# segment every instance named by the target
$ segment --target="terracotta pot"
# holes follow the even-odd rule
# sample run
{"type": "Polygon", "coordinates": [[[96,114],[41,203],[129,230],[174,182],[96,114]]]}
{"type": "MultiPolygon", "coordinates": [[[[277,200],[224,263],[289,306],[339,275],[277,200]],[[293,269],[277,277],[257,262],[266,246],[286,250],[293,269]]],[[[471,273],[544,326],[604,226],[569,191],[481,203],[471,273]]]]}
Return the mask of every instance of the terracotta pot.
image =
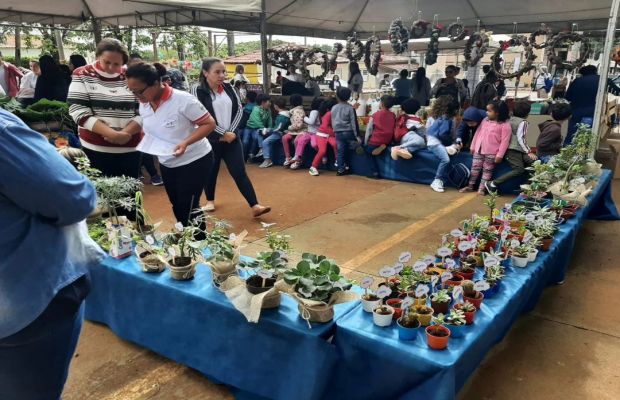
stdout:
{"type": "Polygon", "coordinates": [[[553,238],[543,238],[542,240],[541,249],[544,251],[549,251],[553,242],[553,238]]]}
{"type": "Polygon", "coordinates": [[[400,308],[401,300],[402,299],[397,298],[395,299],[388,299],[386,303],[387,305],[392,307],[394,310],[393,316],[393,320],[396,320],[400,318],[402,314],[402,309],[400,308]]]}
{"type": "Polygon", "coordinates": [[[433,308],[435,314],[447,314],[449,310],[450,304],[449,302],[442,302],[444,303],[435,302],[431,300],[431,308],[433,308]]]}
{"type": "Polygon", "coordinates": [[[423,326],[429,326],[431,322],[432,318],[434,312],[432,308],[424,307],[425,308],[429,309],[431,313],[425,314],[421,314],[419,309],[424,308],[419,306],[415,308],[416,312],[418,315],[418,319],[422,327],[423,326]]]}
{"type": "Polygon", "coordinates": [[[457,273],[456,275],[453,275],[453,277],[446,281],[446,285],[451,286],[460,286],[464,278],[457,273]]]}
{"type": "Polygon", "coordinates": [[[476,308],[478,311],[484,298],[484,294],[480,292],[476,291],[476,293],[477,297],[475,298],[464,296],[464,300],[467,301],[468,301],[473,304],[476,308]]]}
{"type": "MultiPolygon", "coordinates": [[[[473,312],[464,312],[466,323],[468,325],[470,325],[474,323],[474,322],[476,311],[471,311],[473,312]]],[[[458,310],[462,309],[461,308],[461,304],[457,304],[454,308],[458,310]]]]}
{"type": "Polygon", "coordinates": [[[472,270],[471,272],[465,272],[461,271],[457,272],[457,275],[461,276],[463,279],[464,280],[472,280],[474,276],[475,271],[472,270]]]}
{"type": "Polygon", "coordinates": [[[451,333],[449,329],[443,326],[430,326],[425,329],[427,339],[427,343],[430,348],[437,350],[441,350],[445,349],[448,345],[449,338],[451,333]],[[434,330],[440,330],[444,332],[445,336],[435,336],[431,333],[434,330]]]}

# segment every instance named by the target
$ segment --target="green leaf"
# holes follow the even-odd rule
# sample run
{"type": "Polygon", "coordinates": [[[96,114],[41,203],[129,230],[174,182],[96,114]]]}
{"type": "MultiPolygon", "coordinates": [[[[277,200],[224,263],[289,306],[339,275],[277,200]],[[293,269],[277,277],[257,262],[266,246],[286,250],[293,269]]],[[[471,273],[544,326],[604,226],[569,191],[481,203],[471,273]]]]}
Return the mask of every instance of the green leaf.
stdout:
{"type": "Polygon", "coordinates": [[[299,274],[299,275],[304,276],[308,275],[310,273],[311,269],[310,264],[308,261],[304,260],[298,263],[296,269],[299,274]]]}

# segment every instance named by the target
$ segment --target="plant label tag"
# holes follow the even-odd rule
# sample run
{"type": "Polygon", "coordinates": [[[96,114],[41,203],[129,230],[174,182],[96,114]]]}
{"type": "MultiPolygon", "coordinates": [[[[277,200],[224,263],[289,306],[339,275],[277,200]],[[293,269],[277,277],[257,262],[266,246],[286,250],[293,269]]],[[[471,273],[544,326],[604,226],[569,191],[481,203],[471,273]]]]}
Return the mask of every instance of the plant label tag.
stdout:
{"type": "Polygon", "coordinates": [[[257,275],[264,279],[267,279],[272,277],[273,275],[272,271],[267,269],[262,269],[257,272],[257,275]]]}
{"type": "Polygon", "coordinates": [[[470,242],[473,248],[474,247],[476,246],[478,241],[477,238],[473,238],[470,242]]]}
{"type": "Polygon", "coordinates": [[[459,229],[455,229],[450,232],[450,233],[452,237],[456,238],[460,238],[463,234],[463,232],[459,229]]]}
{"type": "Polygon", "coordinates": [[[413,266],[413,270],[416,272],[423,272],[427,267],[427,263],[426,263],[422,261],[417,261],[413,266]]]}
{"type": "Polygon", "coordinates": [[[376,295],[380,298],[384,298],[389,296],[392,292],[392,291],[388,286],[384,285],[380,287],[379,287],[376,293],[376,295]]]}
{"type": "Polygon", "coordinates": [[[519,246],[520,244],[518,240],[514,239],[510,241],[510,247],[515,248],[519,246]]]}
{"type": "Polygon", "coordinates": [[[439,280],[439,276],[437,275],[433,275],[431,278],[431,283],[433,287],[437,285],[437,283],[439,280]]]}
{"type": "Polygon", "coordinates": [[[463,299],[463,287],[461,286],[454,286],[453,290],[452,295],[453,298],[456,303],[462,303],[463,299]]]}
{"type": "Polygon", "coordinates": [[[489,286],[488,282],[484,281],[485,280],[481,280],[474,283],[474,290],[479,291],[483,291],[488,290],[490,286],[489,286]]]}
{"type": "Polygon", "coordinates": [[[233,242],[236,241],[237,237],[235,233],[230,233],[229,237],[229,241],[233,242]]]}
{"type": "Polygon", "coordinates": [[[524,234],[524,237],[523,242],[525,243],[529,242],[532,238],[533,237],[532,233],[528,230],[526,230],[524,234]]]}
{"type": "Polygon", "coordinates": [[[412,253],[410,252],[404,252],[400,254],[398,261],[401,263],[406,263],[410,261],[412,256],[412,253]]]}
{"type": "Polygon", "coordinates": [[[452,273],[448,272],[443,272],[441,275],[441,279],[442,283],[444,283],[453,277],[452,273]]]}
{"type": "Polygon", "coordinates": [[[396,274],[400,273],[403,269],[404,268],[404,264],[399,262],[400,263],[396,263],[393,268],[396,274]]]}
{"type": "Polygon", "coordinates": [[[145,239],[148,244],[152,245],[156,242],[155,241],[152,235],[147,235],[145,239]]]}
{"type": "Polygon", "coordinates": [[[401,309],[405,309],[410,307],[413,305],[414,301],[411,297],[405,297],[401,302],[401,309]]]}
{"type": "Polygon", "coordinates": [[[426,285],[421,284],[417,286],[415,292],[415,296],[418,298],[420,298],[429,293],[429,287],[426,285]]]}
{"type": "Polygon", "coordinates": [[[530,213],[526,214],[525,218],[527,222],[532,222],[536,219],[534,214],[533,213],[530,213]]]}
{"type": "Polygon", "coordinates": [[[434,257],[430,255],[426,255],[422,260],[424,262],[428,265],[432,264],[433,263],[435,259],[434,257]]]}
{"type": "Polygon", "coordinates": [[[444,264],[447,269],[452,269],[454,268],[456,263],[455,262],[453,259],[449,258],[447,258],[444,264]]]}
{"type": "Polygon", "coordinates": [[[176,252],[174,248],[170,247],[168,250],[169,255],[173,258],[176,256],[176,252]]]}
{"type": "Polygon", "coordinates": [[[485,256],[484,263],[485,267],[493,267],[498,265],[499,264],[499,260],[495,257],[491,256],[487,256],[486,258],[485,256]]]}
{"type": "Polygon", "coordinates": [[[505,203],[504,207],[507,211],[511,211],[512,207],[512,204],[510,203],[505,203]]]}
{"type": "Polygon", "coordinates": [[[480,225],[481,227],[481,228],[485,229],[489,227],[489,222],[487,221],[483,221],[483,223],[482,221],[480,225]]]}
{"type": "Polygon", "coordinates": [[[360,285],[362,288],[367,289],[371,286],[374,281],[375,280],[371,277],[369,276],[362,278],[360,285]]]}
{"type": "Polygon", "coordinates": [[[396,272],[395,271],[393,267],[387,266],[383,266],[379,271],[379,275],[385,278],[388,278],[395,275],[396,272]]]}
{"type": "Polygon", "coordinates": [[[458,248],[459,250],[464,252],[469,250],[472,248],[472,244],[470,242],[466,241],[463,241],[459,243],[458,248]]]}
{"type": "Polygon", "coordinates": [[[452,254],[452,250],[446,247],[439,247],[441,248],[437,249],[437,255],[438,255],[443,258],[444,258],[452,254]]]}
{"type": "Polygon", "coordinates": [[[177,230],[177,231],[182,232],[184,228],[182,223],[180,222],[178,222],[174,225],[177,230]]]}

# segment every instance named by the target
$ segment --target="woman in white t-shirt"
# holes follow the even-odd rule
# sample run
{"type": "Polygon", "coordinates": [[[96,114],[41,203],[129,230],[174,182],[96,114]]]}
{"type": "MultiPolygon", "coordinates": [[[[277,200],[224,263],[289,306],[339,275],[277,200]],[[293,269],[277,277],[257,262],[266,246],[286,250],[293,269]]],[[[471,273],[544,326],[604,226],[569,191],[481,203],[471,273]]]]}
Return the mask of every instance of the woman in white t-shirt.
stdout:
{"type": "Polygon", "coordinates": [[[201,103],[189,93],[174,89],[162,83],[163,71],[158,71],[153,65],[142,63],[130,66],[126,73],[128,89],[140,100],[139,111],[143,121],[144,137],[138,146],[138,150],[158,157],[163,181],[176,219],[184,225],[188,224],[192,213],[199,214],[201,194],[213,163],[213,158],[211,146],[206,138],[215,128],[215,121],[201,103]]]}

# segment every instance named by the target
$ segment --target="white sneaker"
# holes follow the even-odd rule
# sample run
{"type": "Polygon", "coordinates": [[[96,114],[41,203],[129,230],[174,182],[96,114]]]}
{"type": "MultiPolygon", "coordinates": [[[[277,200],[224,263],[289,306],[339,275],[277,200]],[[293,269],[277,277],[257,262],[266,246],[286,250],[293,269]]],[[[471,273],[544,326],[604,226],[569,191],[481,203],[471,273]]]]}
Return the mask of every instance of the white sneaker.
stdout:
{"type": "Polygon", "coordinates": [[[398,160],[398,153],[399,147],[395,146],[391,148],[390,153],[392,159],[394,160],[398,160]]]}
{"type": "Polygon", "coordinates": [[[459,151],[459,147],[456,146],[458,145],[449,145],[451,146],[446,146],[446,150],[448,154],[448,155],[452,156],[458,153],[459,151]]]}
{"type": "Polygon", "coordinates": [[[413,156],[407,149],[399,148],[397,151],[397,156],[406,160],[408,160],[412,158],[413,156]]]}
{"type": "Polygon", "coordinates": [[[318,170],[314,167],[310,167],[309,172],[310,175],[314,176],[318,176],[319,174],[318,170]]]}
{"type": "Polygon", "coordinates": [[[434,179],[434,180],[431,185],[430,185],[433,190],[437,192],[442,193],[446,190],[444,190],[443,182],[439,179],[434,179]]]}

